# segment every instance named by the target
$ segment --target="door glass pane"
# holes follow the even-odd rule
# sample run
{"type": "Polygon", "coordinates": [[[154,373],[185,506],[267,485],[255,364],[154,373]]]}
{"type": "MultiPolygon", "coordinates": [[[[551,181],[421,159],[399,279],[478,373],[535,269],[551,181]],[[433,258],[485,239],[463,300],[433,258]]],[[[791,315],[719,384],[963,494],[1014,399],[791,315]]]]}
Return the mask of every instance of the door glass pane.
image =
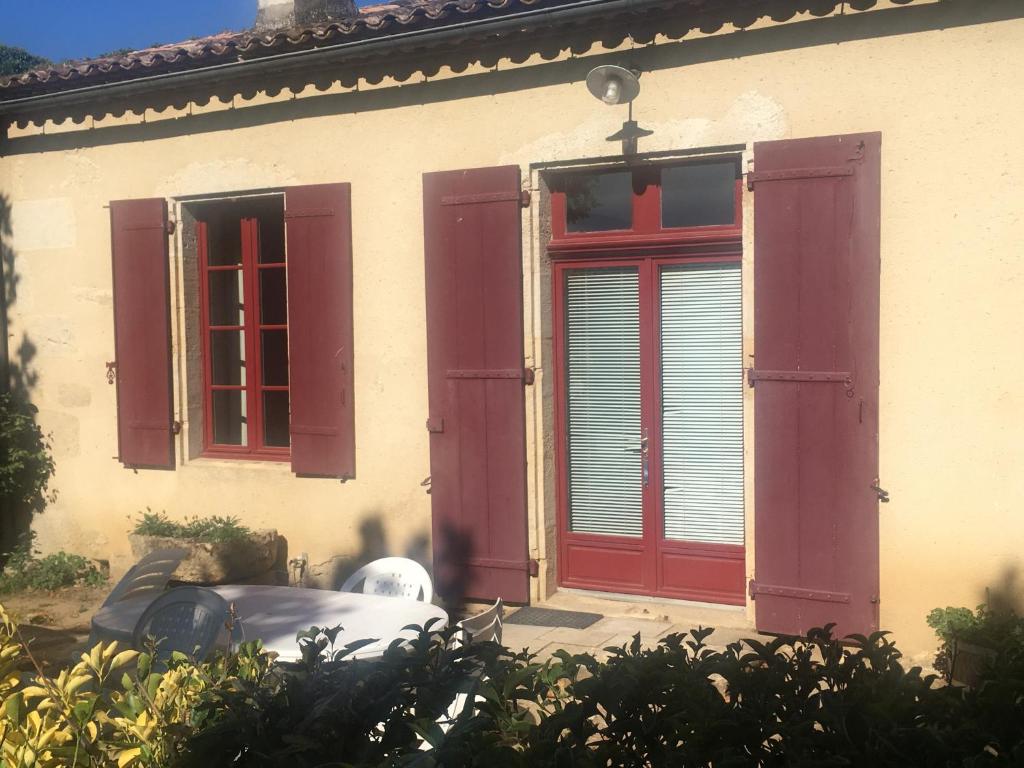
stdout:
{"type": "Polygon", "coordinates": [[[209,272],[209,306],[210,324],[215,326],[222,325],[244,325],[243,282],[243,272],[240,270],[214,271],[209,272]]]}
{"type": "Polygon", "coordinates": [[[211,357],[212,385],[242,385],[246,384],[245,371],[244,346],[244,331],[219,331],[215,330],[210,332],[211,344],[211,357]]]}
{"type": "Polygon", "coordinates": [[[568,272],[566,278],[566,309],[569,482],[569,525],[572,532],[634,536],[642,536],[642,493],[639,320],[639,281],[637,268],[601,268],[568,272]]]}
{"type": "Polygon", "coordinates": [[[632,229],[632,173],[628,171],[609,173],[573,174],[565,177],[566,215],[567,232],[588,232],[632,229]]]}
{"type": "Polygon", "coordinates": [[[242,390],[217,390],[212,393],[213,413],[213,443],[221,445],[243,446],[247,445],[246,393],[242,390]]]}
{"type": "Polygon", "coordinates": [[[265,391],[263,395],[264,411],[264,444],[268,446],[283,447],[289,446],[289,393],[285,391],[265,391]]]}
{"type": "Polygon", "coordinates": [[[664,488],[663,493],[665,538],[669,539],[742,545],[744,541],[743,491],[742,344],[740,266],[730,265],[671,266],[661,269],[661,326],[664,488]]]}
{"type": "Polygon", "coordinates": [[[735,184],[737,169],[733,161],[703,164],[692,164],[664,168],[661,173],[662,195],[662,227],[667,228],[690,227],[732,224],[735,219],[735,184]]]}

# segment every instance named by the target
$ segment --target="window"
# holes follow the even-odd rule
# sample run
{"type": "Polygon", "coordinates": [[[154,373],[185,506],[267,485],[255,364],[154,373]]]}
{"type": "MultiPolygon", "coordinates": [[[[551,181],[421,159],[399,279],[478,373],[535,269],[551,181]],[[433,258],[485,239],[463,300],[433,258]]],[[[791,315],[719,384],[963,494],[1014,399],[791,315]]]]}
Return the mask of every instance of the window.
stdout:
{"type": "Polygon", "coordinates": [[[183,430],[188,439],[188,457],[207,455],[249,459],[290,460],[292,472],[300,476],[351,478],[355,476],[355,447],[352,286],[351,191],[348,183],[325,183],[217,200],[196,198],[179,202],[184,303],[182,317],[174,318],[171,297],[169,236],[175,231],[170,222],[168,201],[161,198],[110,201],[119,459],[128,467],[175,469],[183,430]],[[183,332],[183,366],[176,372],[187,393],[184,404],[173,398],[172,319],[183,332]]]}
{"type": "Polygon", "coordinates": [[[281,196],[246,201],[209,203],[198,207],[197,222],[203,373],[204,453],[263,458],[288,458],[289,443],[289,377],[287,289],[283,207],[281,196]]]}

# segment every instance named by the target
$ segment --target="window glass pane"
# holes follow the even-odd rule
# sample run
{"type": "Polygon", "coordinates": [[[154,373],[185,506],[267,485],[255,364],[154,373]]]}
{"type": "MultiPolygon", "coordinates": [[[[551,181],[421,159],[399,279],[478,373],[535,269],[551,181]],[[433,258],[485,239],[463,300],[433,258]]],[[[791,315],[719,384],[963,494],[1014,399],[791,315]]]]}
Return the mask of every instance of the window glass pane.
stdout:
{"type": "Polygon", "coordinates": [[[278,211],[275,215],[265,215],[259,218],[260,248],[259,263],[285,263],[284,221],[282,212],[278,211]]]}
{"type": "Polygon", "coordinates": [[[287,330],[265,330],[260,332],[262,337],[262,360],[263,386],[284,386],[288,384],[288,365],[287,330]]]}
{"type": "Polygon", "coordinates": [[[566,213],[566,224],[568,232],[584,232],[632,229],[632,173],[627,171],[609,173],[589,174],[575,174],[565,177],[566,213]]]}
{"type": "Polygon", "coordinates": [[[216,385],[245,385],[244,331],[211,331],[211,361],[212,383],[216,385]]]}
{"type": "Polygon", "coordinates": [[[574,532],[638,537],[643,533],[642,515],[643,473],[641,450],[641,427],[639,275],[636,268],[575,270],[566,276],[566,307],[569,482],[569,525],[574,532]]]}
{"type": "Polygon", "coordinates": [[[209,309],[211,325],[244,325],[243,280],[243,274],[241,270],[209,272],[209,309]]]}
{"type": "Polygon", "coordinates": [[[732,161],[705,164],[676,166],[662,169],[661,177],[662,197],[662,227],[667,228],[689,227],[732,224],[735,219],[735,194],[736,164],[732,161]]]}
{"type": "Polygon", "coordinates": [[[260,278],[260,305],[261,323],[270,325],[287,323],[287,304],[285,267],[263,269],[259,270],[260,278]]]}
{"type": "Polygon", "coordinates": [[[228,216],[214,216],[207,223],[208,264],[212,266],[234,265],[241,264],[241,225],[239,219],[228,216]]]}
{"type": "Polygon", "coordinates": [[[263,393],[264,405],[264,444],[268,446],[281,447],[286,447],[290,445],[289,428],[289,393],[285,391],[267,391],[263,393]]]}
{"type": "Polygon", "coordinates": [[[219,390],[212,393],[213,401],[213,442],[222,445],[232,445],[243,446],[247,445],[246,412],[246,401],[245,392],[240,390],[219,390]]]}

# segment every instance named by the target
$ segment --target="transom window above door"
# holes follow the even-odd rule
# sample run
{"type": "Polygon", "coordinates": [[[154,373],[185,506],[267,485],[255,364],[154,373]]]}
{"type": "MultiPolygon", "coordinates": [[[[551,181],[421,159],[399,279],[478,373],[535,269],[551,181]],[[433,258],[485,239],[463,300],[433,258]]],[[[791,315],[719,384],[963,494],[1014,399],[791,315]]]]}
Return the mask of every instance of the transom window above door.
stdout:
{"type": "Polygon", "coordinates": [[[669,247],[680,242],[727,239],[740,236],[741,171],[739,157],[727,156],[667,164],[566,172],[550,182],[552,238],[549,246],[552,251],[620,249],[624,246],[646,247],[669,247]]]}

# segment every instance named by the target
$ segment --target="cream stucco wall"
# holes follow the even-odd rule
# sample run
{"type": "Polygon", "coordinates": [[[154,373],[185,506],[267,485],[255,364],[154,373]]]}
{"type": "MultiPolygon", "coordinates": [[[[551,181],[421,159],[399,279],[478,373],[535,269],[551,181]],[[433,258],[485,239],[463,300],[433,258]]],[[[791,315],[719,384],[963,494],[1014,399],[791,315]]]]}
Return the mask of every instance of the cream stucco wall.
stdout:
{"type": "MultiPolygon", "coordinates": [[[[35,523],[44,543],[126,562],[128,517],[147,507],[175,514],[233,513],[252,526],[276,527],[288,538],[291,555],[308,551],[312,563],[382,548],[397,554],[429,552],[429,497],[419,483],[429,474],[420,175],[426,171],[515,163],[536,184],[531,164],[609,155],[615,148],[604,140],[625,117],[590,98],[580,79],[594,63],[629,58],[615,53],[445,78],[300,99],[166,122],[151,114],[152,126],[86,129],[55,137],[12,138],[0,153],[0,190],[14,205],[12,246],[20,280],[10,328],[13,361],[24,335],[35,346],[33,397],[54,440],[59,498],[35,523]],[[104,362],[113,358],[107,200],[154,196],[173,197],[331,181],[351,181],[353,208],[357,478],[348,482],[294,478],[285,465],[186,459],[175,472],[130,472],[116,463],[114,389],[106,383],[104,362]]],[[[934,643],[922,617],[932,606],[979,604],[987,587],[1024,594],[1024,449],[1018,435],[1024,426],[1023,365],[1016,333],[1024,323],[1024,194],[1024,148],[1014,132],[1024,119],[1024,18],[961,25],[943,23],[940,10],[909,6],[841,19],[831,18],[663,44],[631,54],[644,73],[635,116],[655,134],[642,142],[641,150],[679,150],[859,131],[882,131],[881,482],[893,499],[881,508],[881,618],[908,651],[923,655],[934,643]]],[[[531,546],[541,560],[553,549],[553,509],[545,501],[551,436],[543,402],[545,359],[539,203],[524,222],[527,362],[539,369],[538,385],[529,391],[531,546]]],[[[180,248],[175,259],[177,317],[182,314],[180,248]]],[[[333,564],[318,568],[329,581],[333,564]]]]}

